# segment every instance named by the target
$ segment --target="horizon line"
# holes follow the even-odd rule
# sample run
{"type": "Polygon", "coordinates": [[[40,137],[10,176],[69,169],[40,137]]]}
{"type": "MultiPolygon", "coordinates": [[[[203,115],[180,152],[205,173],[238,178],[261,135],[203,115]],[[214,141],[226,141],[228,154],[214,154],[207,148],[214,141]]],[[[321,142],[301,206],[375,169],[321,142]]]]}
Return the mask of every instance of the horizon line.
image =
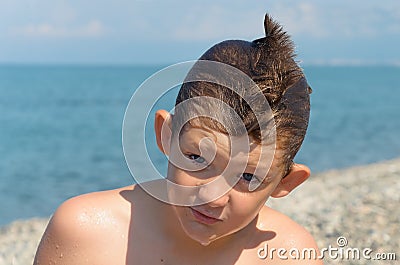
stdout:
{"type": "MultiPolygon", "coordinates": [[[[168,66],[179,63],[185,61],[167,62],[101,62],[68,62],[64,61],[52,62],[28,62],[14,62],[0,61],[0,67],[7,66],[53,66],[88,67],[159,67],[168,66]]],[[[335,59],[333,60],[307,60],[303,61],[301,60],[296,62],[302,67],[312,67],[316,66],[327,67],[364,67],[371,66],[382,67],[387,66],[396,67],[400,67],[400,61],[384,61],[350,60],[345,60],[335,59]]]]}

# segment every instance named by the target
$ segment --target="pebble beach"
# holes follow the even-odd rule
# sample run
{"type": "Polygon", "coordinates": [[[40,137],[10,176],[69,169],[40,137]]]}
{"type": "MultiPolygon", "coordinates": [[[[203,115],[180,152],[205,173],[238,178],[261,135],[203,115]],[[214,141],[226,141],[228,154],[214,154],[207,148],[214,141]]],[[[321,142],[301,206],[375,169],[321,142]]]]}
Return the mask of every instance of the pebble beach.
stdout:
{"type": "MultiPolygon", "coordinates": [[[[338,170],[334,170],[312,175],[309,180],[285,198],[277,199],[270,199],[267,204],[273,208],[277,209],[286,214],[309,230],[316,240],[319,248],[338,247],[338,237],[346,244],[342,248],[357,248],[361,250],[369,248],[373,251],[368,255],[375,259],[377,253],[395,253],[397,260],[367,260],[361,256],[360,259],[349,257],[338,258],[330,257],[327,252],[324,259],[324,264],[397,264],[400,259],[400,203],[400,159],[396,159],[379,163],[338,170]]],[[[27,220],[18,220],[0,228],[0,265],[21,265],[32,264],[35,252],[48,221],[48,218],[36,218],[27,220]]]]}

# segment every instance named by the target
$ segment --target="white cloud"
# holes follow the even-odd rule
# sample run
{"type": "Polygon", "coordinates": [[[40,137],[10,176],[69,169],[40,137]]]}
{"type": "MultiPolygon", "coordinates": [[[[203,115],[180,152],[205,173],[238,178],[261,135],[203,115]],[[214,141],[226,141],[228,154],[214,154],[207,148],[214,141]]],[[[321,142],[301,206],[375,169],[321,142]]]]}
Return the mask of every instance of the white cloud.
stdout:
{"type": "Polygon", "coordinates": [[[286,3],[274,3],[267,6],[262,6],[260,1],[259,5],[252,8],[243,9],[239,12],[233,13],[231,9],[227,9],[222,5],[216,4],[207,7],[207,12],[201,12],[202,6],[198,11],[194,10],[181,18],[181,22],[169,32],[163,32],[171,38],[178,40],[209,40],[230,38],[235,37],[245,39],[250,39],[260,37],[264,34],[263,23],[264,15],[267,10],[270,15],[284,26],[284,29],[292,35],[298,35],[302,34],[312,37],[325,37],[330,34],[324,22],[324,12],[315,4],[302,2],[289,5],[286,3]]]}
{"type": "Polygon", "coordinates": [[[105,34],[105,28],[102,23],[98,20],[92,20],[87,23],[76,27],[70,27],[53,25],[49,23],[29,24],[25,26],[19,27],[15,27],[10,30],[12,34],[19,36],[30,37],[40,37],[63,38],[86,37],[96,37],[101,36],[105,34]]]}
{"type": "Polygon", "coordinates": [[[283,25],[285,30],[291,35],[302,35],[310,37],[324,38],[332,34],[331,29],[327,25],[326,13],[316,4],[305,2],[289,4],[285,3],[278,3],[270,4],[267,9],[263,8],[255,8],[236,13],[232,17],[232,12],[225,9],[221,6],[215,6],[200,16],[188,16],[182,22],[174,31],[171,36],[175,37],[180,40],[185,39],[200,40],[219,39],[231,36],[236,36],[244,38],[254,38],[264,34],[263,23],[263,18],[266,10],[276,20],[283,25]]]}
{"type": "Polygon", "coordinates": [[[188,14],[182,18],[181,23],[172,29],[171,36],[172,37],[177,40],[219,40],[227,38],[232,38],[251,39],[263,35],[263,19],[264,13],[260,10],[247,10],[232,16],[233,13],[221,6],[208,7],[208,11],[200,14],[202,15],[195,16],[188,14]]]}
{"type": "Polygon", "coordinates": [[[300,3],[296,3],[289,5],[282,3],[277,3],[271,7],[271,13],[275,19],[279,21],[284,27],[286,31],[288,31],[290,35],[299,35],[303,34],[307,36],[318,37],[325,37],[329,35],[328,29],[324,27],[324,15],[321,9],[316,5],[309,2],[302,2],[300,3]]]}
{"type": "Polygon", "coordinates": [[[278,21],[282,22],[288,32],[293,35],[304,35],[305,37],[328,38],[346,38],[350,39],[361,38],[374,38],[400,32],[400,16],[400,4],[383,5],[378,2],[368,2],[361,4],[359,2],[345,1],[347,2],[340,1],[336,2],[310,0],[289,4],[285,2],[274,3],[271,7],[271,12],[278,21]]]}

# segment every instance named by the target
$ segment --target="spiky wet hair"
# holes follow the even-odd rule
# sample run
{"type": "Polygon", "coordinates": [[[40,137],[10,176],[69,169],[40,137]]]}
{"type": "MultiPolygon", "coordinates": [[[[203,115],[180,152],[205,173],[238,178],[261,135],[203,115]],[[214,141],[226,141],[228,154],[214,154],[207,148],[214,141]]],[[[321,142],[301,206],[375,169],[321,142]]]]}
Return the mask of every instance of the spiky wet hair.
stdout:
{"type": "MultiPolygon", "coordinates": [[[[234,67],[240,70],[250,77],[258,86],[269,103],[272,110],[275,122],[277,139],[277,148],[283,151],[283,167],[286,174],[292,164],[292,160],[298,151],[304,139],[308,125],[310,108],[309,96],[311,89],[308,85],[301,69],[295,61],[294,45],[289,36],[276,21],[275,21],[266,13],[264,22],[265,36],[250,42],[241,40],[229,40],[216,44],[204,53],[199,59],[220,62],[234,67]]],[[[176,105],[188,99],[201,96],[213,97],[223,101],[233,108],[244,122],[248,135],[257,142],[262,142],[259,123],[249,106],[241,100],[240,96],[225,87],[207,82],[189,82],[183,84],[176,99],[176,105]]],[[[211,119],[202,119],[201,125],[221,132],[227,133],[223,126],[211,119]]]]}

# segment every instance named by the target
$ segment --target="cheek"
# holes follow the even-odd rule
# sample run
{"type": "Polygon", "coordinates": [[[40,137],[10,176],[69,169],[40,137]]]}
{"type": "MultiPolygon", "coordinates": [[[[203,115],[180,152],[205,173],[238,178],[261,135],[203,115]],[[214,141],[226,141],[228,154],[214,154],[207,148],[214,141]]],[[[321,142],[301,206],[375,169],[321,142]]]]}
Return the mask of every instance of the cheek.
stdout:
{"type": "Polygon", "coordinates": [[[263,190],[254,192],[247,192],[249,193],[233,191],[231,193],[231,207],[232,211],[239,215],[244,217],[249,216],[250,218],[254,218],[260,210],[265,204],[271,192],[270,189],[263,190]]]}
{"type": "Polygon", "coordinates": [[[168,166],[167,175],[167,179],[169,179],[171,181],[176,182],[176,181],[184,179],[182,175],[184,173],[176,167],[170,162],[169,162],[168,166]]]}
{"type": "Polygon", "coordinates": [[[187,172],[180,169],[171,164],[169,164],[168,168],[167,179],[177,184],[185,186],[194,186],[199,182],[199,178],[197,178],[194,176],[189,173],[191,172],[187,172]]]}

